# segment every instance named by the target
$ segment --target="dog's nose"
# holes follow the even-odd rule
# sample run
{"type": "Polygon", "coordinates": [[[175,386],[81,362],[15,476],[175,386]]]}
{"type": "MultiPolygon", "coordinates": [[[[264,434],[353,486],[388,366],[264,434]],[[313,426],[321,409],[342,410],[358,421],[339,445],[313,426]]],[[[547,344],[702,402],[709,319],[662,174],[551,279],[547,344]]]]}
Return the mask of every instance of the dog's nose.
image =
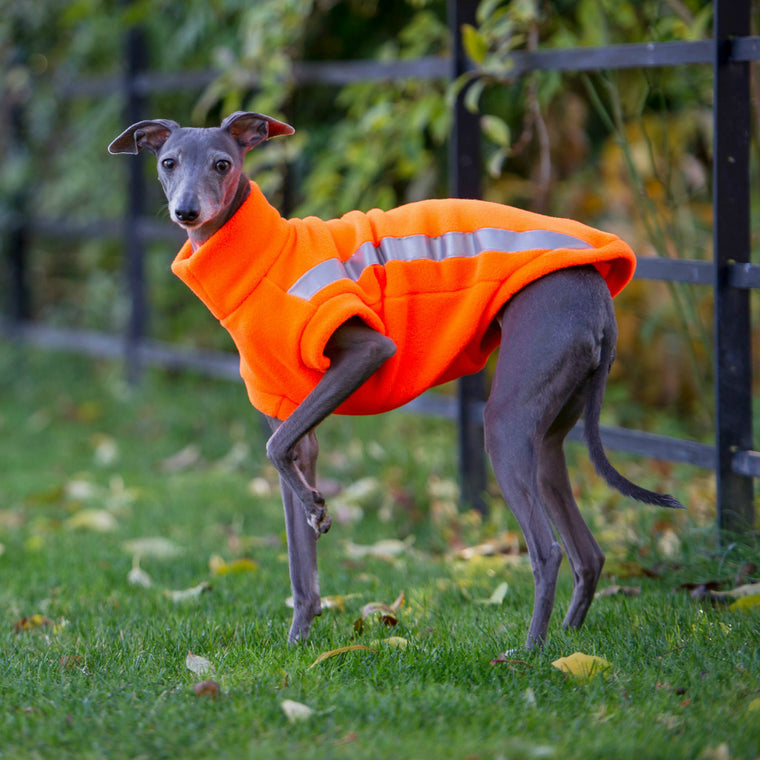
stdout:
{"type": "Polygon", "coordinates": [[[174,210],[175,215],[178,221],[188,223],[190,223],[198,219],[200,213],[199,209],[190,207],[186,208],[181,207],[174,210]]]}

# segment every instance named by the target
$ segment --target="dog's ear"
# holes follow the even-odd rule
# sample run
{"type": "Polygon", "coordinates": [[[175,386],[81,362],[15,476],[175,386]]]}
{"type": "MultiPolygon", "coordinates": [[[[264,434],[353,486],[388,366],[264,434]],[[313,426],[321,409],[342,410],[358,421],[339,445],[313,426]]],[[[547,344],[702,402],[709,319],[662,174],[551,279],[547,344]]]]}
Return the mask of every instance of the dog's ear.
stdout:
{"type": "Polygon", "coordinates": [[[221,129],[226,130],[244,150],[249,150],[264,140],[277,136],[293,134],[295,131],[293,127],[283,122],[259,113],[238,111],[225,118],[221,125],[221,129]]]}
{"type": "Polygon", "coordinates": [[[159,119],[139,122],[131,126],[115,139],[108,147],[109,153],[114,154],[122,153],[137,154],[143,149],[149,149],[152,153],[157,154],[173,131],[180,125],[170,120],[159,119]]]}

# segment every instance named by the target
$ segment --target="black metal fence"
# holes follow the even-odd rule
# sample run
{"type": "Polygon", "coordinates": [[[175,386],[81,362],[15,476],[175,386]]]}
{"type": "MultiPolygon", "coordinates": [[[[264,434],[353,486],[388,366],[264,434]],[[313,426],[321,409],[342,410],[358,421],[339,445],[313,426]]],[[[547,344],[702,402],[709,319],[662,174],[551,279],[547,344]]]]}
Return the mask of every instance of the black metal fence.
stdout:
{"type": "MultiPolygon", "coordinates": [[[[750,128],[750,62],[760,60],[760,38],[750,34],[751,0],[716,0],[714,4],[714,38],[692,42],[645,43],[592,48],[513,53],[513,76],[535,71],[586,71],[712,63],[714,71],[714,262],[652,258],[640,259],[636,278],[687,283],[713,288],[715,305],[716,442],[714,446],[619,428],[603,427],[603,439],[608,447],[668,461],[685,462],[717,471],[718,525],[723,532],[748,533],[754,526],[754,478],[760,477],[760,454],[752,448],[752,393],[749,291],[760,286],[760,266],[750,263],[750,197],[749,174],[750,128]]],[[[185,351],[145,338],[146,288],[143,256],[147,242],[161,236],[176,239],[176,234],[144,219],[144,178],[137,161],[130,172],[127,210],[122,225],[108,223],[95,230],[61,229],[57,222],[57,234],[123,236],[125,252],[125,274],[130,296],[130,313],[125,340],[98,333],[56,329],[30,323],[25,252],[33,229],[22,197],[12,212],[13,225],[3,235],[12,280],[9,328],[16,337],[42,345],[70,349],[101,356],[126,355],[129,376],[137,377],[144,363],[193,368],[221,376],[238,377],[237,361],[232,357],[185,351]]],[[[456,49],[451,60],[433,58],[393,62],[298,63],[294,72],[298,82],[342,83],[410,77],[450,79],[471,67],[462,50],[460,25],[474,22],[476,0],[449,0],[449,20],[456,49]]],[[[458,401],[426,396],[411,405],[412,410],[457,418],[460,432],[460,455],[464,502],[481,509],[486,480],[482,423],[485,383],[480,375],[461,380],[458,401]]],[[[146,117],[145,100],[151,94],[179,89],[199,90],[215,78],[214,71],[159,76],[144,69],[145,53],[139,29],[130,31],[125,42],[125,76],[120,83],[107,79],[70,83],[60,96],[95,96],[122,87],[128,124],[146,117]]],[[[480,196],[479,119],[464,108],[461,97],[457,104],[451,141],[451,195],[464,197],[480,196]]],[[[10,112],[11,139],[18,145],[24,141],[17,113],[10,112]]],[[[581,436],[581,425],[572,435],[581,436]]]]}

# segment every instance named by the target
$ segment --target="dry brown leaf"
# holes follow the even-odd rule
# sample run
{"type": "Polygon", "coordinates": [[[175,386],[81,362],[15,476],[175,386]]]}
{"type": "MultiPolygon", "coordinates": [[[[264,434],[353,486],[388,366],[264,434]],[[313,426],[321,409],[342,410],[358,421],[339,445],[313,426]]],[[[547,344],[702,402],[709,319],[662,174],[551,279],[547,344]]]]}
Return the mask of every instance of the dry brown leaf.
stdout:
{"type": "Polygon", "coordinates": [[[14,626],[14,630],[17,632],[26,632],[41,628],[45,629],[50,628],[54,628],[55,625],[53,620],[40,614],[34,614],[30,616],[21,618],[14,626]]]}
{"type": "Polygon", "coordinates": [[[361,613],[361,617],[354,622],[354,629],[357,634],[361,635],[363,632],[365,620],[370,617],[376,615],[378,622],[390,627],[395,626],[398,622],[398,617],[396,613],[405,602],[405,594],[403,589],[391,605],[381,602],[372,602],[363,606],[361,613]]]}
{"type": "Polygon", "coordinates": [[[220,695],[221,690],[219,684],[214,680],[204,680],[204,681],[193,684],[193,690],[197,696],[210,698],[216,700],[220,695]]]}

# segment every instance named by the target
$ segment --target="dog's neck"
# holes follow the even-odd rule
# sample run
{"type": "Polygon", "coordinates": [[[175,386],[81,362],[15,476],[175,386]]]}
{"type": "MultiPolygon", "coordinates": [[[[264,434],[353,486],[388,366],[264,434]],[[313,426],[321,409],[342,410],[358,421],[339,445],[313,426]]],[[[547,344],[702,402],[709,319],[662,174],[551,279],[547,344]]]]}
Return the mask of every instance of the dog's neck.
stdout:
{"type": "Polygon", "coordinates": [[[233,198],[225,207],[222,212],[208,222],[196,228],[187,230],[189,240],[194,252],[206,242],[231,219],[250,194],[250,181],[246,175],[241,173],[233,198]]]}

